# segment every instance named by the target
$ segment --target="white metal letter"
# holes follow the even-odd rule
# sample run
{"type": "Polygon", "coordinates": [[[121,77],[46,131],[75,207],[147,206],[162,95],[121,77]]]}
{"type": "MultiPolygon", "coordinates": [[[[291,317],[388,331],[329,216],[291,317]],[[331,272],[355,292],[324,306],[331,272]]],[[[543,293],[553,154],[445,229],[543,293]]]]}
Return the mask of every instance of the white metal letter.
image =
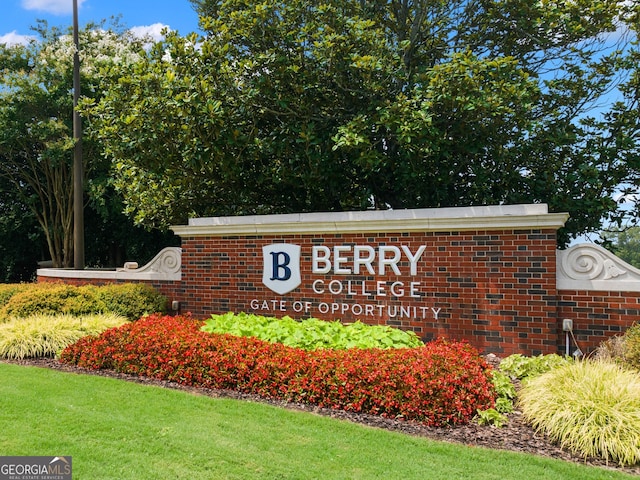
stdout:
{"type": "Polygon", "coordinates": [[[340,246],[334,246],[334,273],[338,275],[347,275],[351,274],[351,269],[347,268],[343,268],[342,265],[348,261],[347,257],[341,255],[342,252],[347,252],[351,250],[351,247],[348,245],[344,245],[340,246]]]}
{"type": "Polygon", "coordinates": [[[402,249],[410,262],[410,275],[415,276],[417,273],[417,263],[419,259],[423,253],[426,248],[426,245],[421,245],[418,249],[414,255],[412,253],[408,246],[402,245],[402,249]]]}
{"type": "Polygon", "coordinates": [[[397,265],[400,259],[400,249],[395,246],[379,246],[379,275],[385,275],[385,265],[389,265],[397,276],[401,274],[397,265]],[[393,254],[393,256],[387,259],[386,253],[389,252],[393,254]]]}
{"type": "Polygon", "coordinates": [[[376,275],[372,264],[375,258],[375,250],[372,246],[366,245],[355,245],[354,248],[354,263],[353,274],[360,274],[360,267],[365,266],[370,275],[376,275]]]}
{"type": "Polygon", "coordinates": [[[324,274],[329,273],[331,269],[331,265],[330,258],[331,252],[329,248],[325,246],[314,246],[312,250],[312,273],[317,274],[324,274]]]}

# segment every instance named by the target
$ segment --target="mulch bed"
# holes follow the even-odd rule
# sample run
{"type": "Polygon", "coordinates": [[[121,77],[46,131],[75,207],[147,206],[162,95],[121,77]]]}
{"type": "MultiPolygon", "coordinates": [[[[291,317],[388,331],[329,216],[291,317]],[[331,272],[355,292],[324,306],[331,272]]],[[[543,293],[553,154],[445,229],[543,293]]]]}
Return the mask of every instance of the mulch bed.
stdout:
{"type": "Polygon", "coordinates": [[[640,465],[633,467],[621,467],[599,458],[583,458],[561,448],[536,432],[523,421],[519,411],[508,415],[508,424],[503,427],[481,426],[472,422],[468,425],[442,428],[427,427],[418,423],[317,407],[312,405],[293,403],[263,398],[233,391],[208,389],[186,386],[177,383],[123,374],[107,370],[89,370],[70,365],[63,364],[54,359],[41,358],[9,361],[0,360],[4,362],[54,369],[66,372],[104,376],[144,384],[180,390],[200,395],[221,398],[230,398],[263,403],[359,423],[372,427],[395,431],[410,435],[425,437],[440,441],[453,442],[468,445],[526,453],[615,470],[640,476],[640,465]]]}

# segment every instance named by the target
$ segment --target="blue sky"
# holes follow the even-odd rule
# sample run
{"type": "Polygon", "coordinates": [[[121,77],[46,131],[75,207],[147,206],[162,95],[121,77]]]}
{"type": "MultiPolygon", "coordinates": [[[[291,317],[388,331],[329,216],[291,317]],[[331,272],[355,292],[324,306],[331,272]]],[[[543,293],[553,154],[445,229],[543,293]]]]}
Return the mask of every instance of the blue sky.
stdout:
{"type": "MultiPolygon", "coordinates": [[[[198,18],[189,0],[78,0],[79,10],[79,22],[81,26],[91,21],[98,21],[122,14],[121,20],[124,25],[131,28],[146,27],[142,30],[157,36],[164,25],[184,35],[198,29],[198,18]]],[[[50,25],[63,27],[72,25],[72,10],[73,0],[2,0],[2,13],[0,17],[0,43],[13,43],[23,41],[25,36],[31,35],[30,26],[36,25],[36,19],[45,19],[50,25]]]]}

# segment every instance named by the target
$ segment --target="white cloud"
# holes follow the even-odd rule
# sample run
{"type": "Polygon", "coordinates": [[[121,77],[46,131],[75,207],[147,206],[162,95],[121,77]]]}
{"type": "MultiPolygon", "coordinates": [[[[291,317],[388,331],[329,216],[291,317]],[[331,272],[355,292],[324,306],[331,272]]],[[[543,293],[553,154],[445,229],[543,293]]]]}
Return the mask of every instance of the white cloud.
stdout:
{"type": "MultiPolygon", "coordinates": [[[[72,14],[73,4],[72,0],[22,0],[22,7],[27,10],[34,10],[46,12],[58,15],[72,14]]],[[[85,0],[78,0],[78,7],[80,7],[85,0]]]]}
{"type": "Polygon", "coordinates": [[[24,35],[18,34],[15,30],[11,32],[4,35],[0,35],[0,44],[6,44],[7,46],[20,45],[27,45],[30,41],[34,39],[35,37],[28,35],[24,35]]]}
{"type": "Polygon", "coordinates": [[[169,26],[161,23],[156,23],[151,25],[145,26],[137,26],[130,29],[131,33],[136,37],[141,38],[150,38],[156,41],[161,41],[164,37],[162,33],[164,29],[170,30],[169,26]]]}

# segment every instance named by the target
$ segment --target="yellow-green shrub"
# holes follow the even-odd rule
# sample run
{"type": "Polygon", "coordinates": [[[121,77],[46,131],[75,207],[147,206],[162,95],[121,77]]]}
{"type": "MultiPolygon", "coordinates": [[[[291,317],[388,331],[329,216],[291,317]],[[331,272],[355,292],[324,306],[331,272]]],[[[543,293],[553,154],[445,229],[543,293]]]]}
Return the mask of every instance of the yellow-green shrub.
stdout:
{"type": "Polygon", "coordinates": [[[147,314],[156,313],[162,313],[166,312],[167,306],[167,298],[158,292],[152,287],[146,284],[138,283],[127,283],[123,284],[110,284],[98,287],[93,287],[92,291],[96,298],[104,307],[105,311],[112,312],[123,316],[131,320],[135,320],[147,314]]]}
{"type": "Polygon", "coordinates": [[[74,316],[68,315],[51,316],[45,315],[38,315],[25,318],[15,319],[0,325],[0,358],[18,359],[54,356],[67,346],[88,335],[97,335],[109,328],[119,326],[127,322],[124,317],[112,314],[102,315],[74,316]]]}
{"type": "Polygon", "coordinates": [[[103,309],[94,296],[89,293],[71,285],[56,283],[45,283],[41,284],[33,284],[28,288],[14,294],[1,310],[1,314],[6,317],[27,317],[33,315],[52,315],[59,314],[82,315],[101,312],[103,309]]]}
{"type": "Polygon", "coordinates": [[[82,315],[104,313],[114,313],[125,317],[131,320],[135,320],[146,314],[166,311],[167,299],[152,287],[146,284],[136,284],[132,283],[97,286],[89,285],[80,287],[59,283],[22,284],[14,290],[6,286],[6,292],[13,292],[0,310],[0,323],[11,318],[23,318],[38,314],[53,315],[61,314],[82,315]]]}
{"type": "Polygon", "coordinates": [[[599,361],[582,361],[560,366],[524,382],[519,395],[519,404],[525,418],[535,429],[544,433],[562,446],[586,457],[596,456],[615,461],[622,465],[632,465],[640,462],[640,378],[637,373],[613,362],[599,361]]]}
{"type": "Polygon", "coordinates": [[[9,300],[17,293],[29,288],[33,284],[0,284],[0,308],[4,307],[9,300]]]}

